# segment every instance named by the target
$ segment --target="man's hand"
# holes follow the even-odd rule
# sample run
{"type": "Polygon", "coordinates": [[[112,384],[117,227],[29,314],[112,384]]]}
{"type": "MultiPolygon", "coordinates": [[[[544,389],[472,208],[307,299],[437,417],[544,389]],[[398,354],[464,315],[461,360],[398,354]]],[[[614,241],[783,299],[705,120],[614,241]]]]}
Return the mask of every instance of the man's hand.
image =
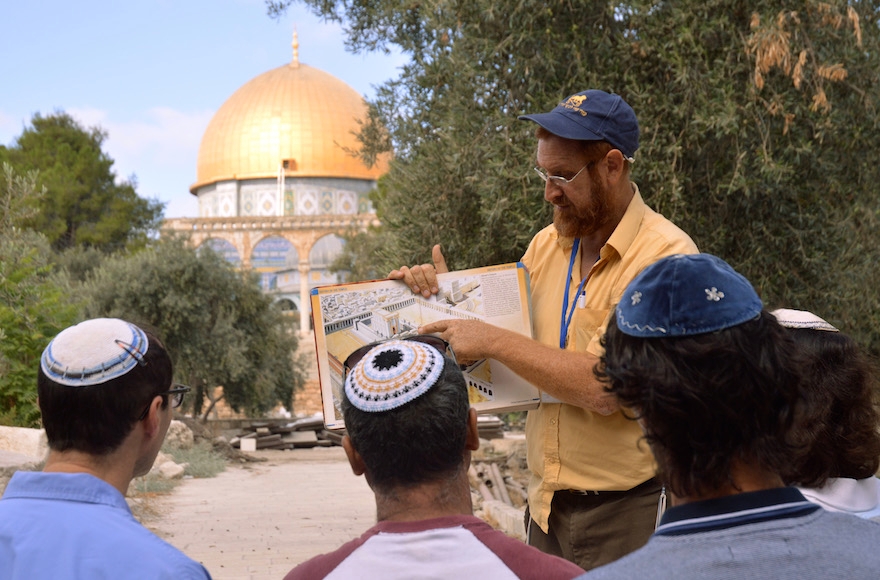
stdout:
{"type": "Polygon", "coordinates": [[[603,415],[609,415],[619,408],[616,398],[603,390],[605,386],[594,376],[593,369],[599,358],[589,353],[563,350],[542,344],[527,336],[480,321],[465,319],[448,319],[425,324],[418,329],[419,334],[437,334],[449,343],[460,364],[469,365],[481,359],[495,359],[523,378],[550,395],[566,403],[588,409],[603,415]]]}
{"type": "Polygon", "coordinates": [[[393,270],[386,276],[390,279],[402,280],[411,288],[414,293],[421,293],[425,298],[429,298],[433,294],[439,293],[439,288],[436,275],[439,273],[445,273],[449,271],[444,257],[441,250],[441,246],[438,244],[432,248],[432,256],[433,264],[427,264],[417,265],[410,267],[404,266],[398,269],[393,270]]]}
{"type": "Polygon", "coordinates": [[[462,319],[448,319],[422,325],[418,330],[419,334],[438,334],[442,338],[447,341],[455,354],[459,364],[469,365],[478,360],[485,358],[492,358],[491,347],[498,339],[496,335],[500,335],[507,331],[481,321],[462,319]]]}

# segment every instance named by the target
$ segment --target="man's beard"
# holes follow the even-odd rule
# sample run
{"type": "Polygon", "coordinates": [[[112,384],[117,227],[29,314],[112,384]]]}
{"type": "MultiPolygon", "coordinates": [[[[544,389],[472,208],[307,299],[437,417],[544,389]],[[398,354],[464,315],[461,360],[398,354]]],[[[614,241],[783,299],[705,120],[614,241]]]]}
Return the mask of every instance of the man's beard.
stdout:
{"type": "Polygon", "coordinates": [[[554,225],[561,236],[573,238],[589,236],[608,223],[611,218],[609,207],[610,192],[598,178],[591,173],[589,177],[591,182],[591,193],[588,206],[584,208],[575,208],[570,204],[564,208],[554,207],[554,225]]]}

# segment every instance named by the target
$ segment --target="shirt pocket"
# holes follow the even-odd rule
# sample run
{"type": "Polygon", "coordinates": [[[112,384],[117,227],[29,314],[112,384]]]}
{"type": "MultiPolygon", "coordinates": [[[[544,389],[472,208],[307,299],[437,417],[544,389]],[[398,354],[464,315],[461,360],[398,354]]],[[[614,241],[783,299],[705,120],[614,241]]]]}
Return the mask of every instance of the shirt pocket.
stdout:
{"type": "Polygon", "coordinates": [[[604,333],[605,324],[611,309],[607,308],[596,309],[594,308],[576,308],[572,323],[574,327],[574,349],[580,352],[587,351],[591,343],[595,341],[597,346],[593,349],[597,352],[600,333],[604,333]]]}

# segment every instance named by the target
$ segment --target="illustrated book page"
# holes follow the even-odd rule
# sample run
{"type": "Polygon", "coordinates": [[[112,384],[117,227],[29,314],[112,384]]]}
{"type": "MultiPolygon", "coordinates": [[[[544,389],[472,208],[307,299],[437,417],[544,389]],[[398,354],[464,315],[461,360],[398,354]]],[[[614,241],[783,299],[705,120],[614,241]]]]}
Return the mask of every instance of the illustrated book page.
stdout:
{"type": "MultiPolygon", "coordinates": [[[[517,262],[447,273],[437,275],[440,292],[428,299],[412,292],[404,282],[397,280],[384,280],[316,287],[311,292],[311,306],[325,424],[328,429],[344,429],[340,407],[344,362],[349,355],[361,346],[414,332],[423,324],[452,318],[480,320],[532,337],[528,274],[524,264],[517,262]]],[[[483,359],[464,369],[471,405],[480,413],[503,412],[535,408],[540,401],[540,393],[535,387],[495,360],[483,359]]]]}

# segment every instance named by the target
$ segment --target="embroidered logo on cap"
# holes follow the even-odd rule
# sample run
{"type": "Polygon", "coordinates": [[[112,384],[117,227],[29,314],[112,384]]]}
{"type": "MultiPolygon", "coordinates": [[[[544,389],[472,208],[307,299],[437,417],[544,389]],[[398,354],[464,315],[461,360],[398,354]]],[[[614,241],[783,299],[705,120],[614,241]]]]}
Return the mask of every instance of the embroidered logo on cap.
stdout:
{"type": "Polygon", "coordinates": [[[724,298],[724,293],[720,291],[715,287],[710,288],[712,289],[705,289],[707,296],[707,300],[711,300],[717,302],[724,298]]]}
{"type": "Polygon", "coordinates": [[[578,112],[582,116],[586,117],[588,113],[580,107],[587,98],[585,95],[578,94],[570,97],[560,104],[560,106],[572,111],[578,112]]]}
{"type": "Polygon", "coordinates": [[[726,329],[756,318],[760,315],[763,306],[751,283],[720,258],[707,254],[668,256],[645,268],[627,287],[624,294],[630,299],[620,301],[616,308],[617,327],[627,335],[643,337],[690,336],[726,329]]]}

